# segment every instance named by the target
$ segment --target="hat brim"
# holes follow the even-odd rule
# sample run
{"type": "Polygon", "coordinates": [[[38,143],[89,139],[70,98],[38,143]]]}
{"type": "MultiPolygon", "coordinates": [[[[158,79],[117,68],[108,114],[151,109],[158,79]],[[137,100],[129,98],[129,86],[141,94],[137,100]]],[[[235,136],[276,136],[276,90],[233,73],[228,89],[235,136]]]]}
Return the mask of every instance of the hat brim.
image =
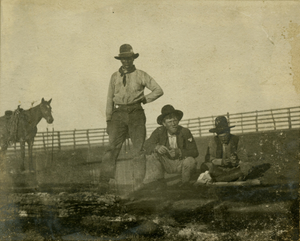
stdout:
{"type": "Polygon", "coordinates": [[[121,58],[126,58],[133,57],[135,59],[139,57],[139,54],[137,53],[135,54],[119,54],[119,56],[115,56],[114,58],[118,60],[121,60],[121,58]]]}
{"type": "Polygon", "coordinates": [[[179,122],[181,120],[183,116],[183,112],[179,110],[175,110],[173,111],[168,113],[162,114],[161,115],[157,117],[157,123],[160,125],[162,125],[163,120],[167,115],[174,114],[177,116],[179,122]]]}
{"type": "Polygon", "coordinates": [[[216,134],[220,133],[219,134],[223,132],[227,131],[236,126],[228,126],[230,127],[215,128],[210,129],[209,132],[214,133],[218,133],[216,134]]]}

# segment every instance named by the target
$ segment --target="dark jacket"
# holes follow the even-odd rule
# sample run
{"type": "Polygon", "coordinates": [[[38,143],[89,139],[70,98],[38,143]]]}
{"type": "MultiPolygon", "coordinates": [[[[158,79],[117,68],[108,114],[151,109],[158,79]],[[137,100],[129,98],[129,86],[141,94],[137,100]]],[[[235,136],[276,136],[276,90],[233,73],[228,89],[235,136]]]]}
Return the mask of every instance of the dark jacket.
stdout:
{"type": "MultiPolygon", "coordinates": [[[[228,144],[227,153],[225,153],[225,158],[230,158],[231,155],[236,155],[238,160],[244,161],[248,161],[248,157],[247,152],[244,146],[243,139],[240,139],[238,136],[230,134],[230,139],[228,144]]],[[[221,142],[217,136],[215,136],[209,143],[207,152],[206,157],[206,161],[211,161],[215,159],[222,159],[223,153],[223,148],[221,142]]]]}
{"type": "MultiPolygon", "coordinates": [[[[185,128],[181,126],[178,126],[178,129],[176,133],[177,139],[177,145],[179,149],[180,149],[182,154],[181,158],[191,157],[195,158],[199,155],[196,143],[189,129],[185,128]]],[[[146,151],[146,154],[150,154],[154,152],[155,147],[158,145],[163,145],[167,147],[169,147],[168,135],[167,130],[164,126],[161,126],[154,130],[149,139],[146,140],[144,147],[146,151]]]]}
{"type": "MultiPolygon", "coordinates": [[[[226,153],[228,156],[229,159],[230,154],[236,154],[237,152],[239,140],[239,137],[235,135],[230,134],[230,137],[228,145],[229,147],[229,152],[231,153],[226,153]]],[[[214,139],[216,146],[217,147],[213,150],[211,150],[212,156],[216,157],[217,158],[222,158],[223,154],[223,149],[222,144],[218,137],[216,136],[215,135],[214,139]]]]}

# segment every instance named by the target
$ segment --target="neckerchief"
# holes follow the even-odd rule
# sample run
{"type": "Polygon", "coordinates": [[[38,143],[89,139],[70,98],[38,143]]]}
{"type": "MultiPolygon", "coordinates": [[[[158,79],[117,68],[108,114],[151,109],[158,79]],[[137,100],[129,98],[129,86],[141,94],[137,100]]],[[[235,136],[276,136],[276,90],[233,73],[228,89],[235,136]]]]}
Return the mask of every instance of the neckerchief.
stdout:
{"type": "Polygon", "coordinates": [[[128,74],[134,72],[136,69],[134,64],[130,69],[126,70],[124,70],[122,66],[119,68],[119,71],[121,75],[122,78],[123,76],[123,85],[126,86],[126,74],[128,74]]]}

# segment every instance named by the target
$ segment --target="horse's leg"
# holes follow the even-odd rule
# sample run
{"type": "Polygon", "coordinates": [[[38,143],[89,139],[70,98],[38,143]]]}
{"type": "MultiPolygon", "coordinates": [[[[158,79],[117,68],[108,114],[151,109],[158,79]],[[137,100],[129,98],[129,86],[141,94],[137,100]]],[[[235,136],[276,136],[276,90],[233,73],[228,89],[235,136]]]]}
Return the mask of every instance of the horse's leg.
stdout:
{"type": "Polygon", "coordinates": [[[0,146],[0,167],[1,171],[4,171],[6,169],[5,166],[5,157],[6,151],[8,146],[4,144],[0,146]]]}
{"type": "Polygon", "coordinates": [[[24,171],[25,169],[25,141],[20,141],[21,153],[21,171],[24,171]]]}
{"type": "Polygon", "coordinates": [[[32,154],[33,148],[33,140],[30,140],[26,143],[28,144],[28,148],[29,164],[29,169],[32,173],[35,169],[33,166],[33,158],[32,154]]]}

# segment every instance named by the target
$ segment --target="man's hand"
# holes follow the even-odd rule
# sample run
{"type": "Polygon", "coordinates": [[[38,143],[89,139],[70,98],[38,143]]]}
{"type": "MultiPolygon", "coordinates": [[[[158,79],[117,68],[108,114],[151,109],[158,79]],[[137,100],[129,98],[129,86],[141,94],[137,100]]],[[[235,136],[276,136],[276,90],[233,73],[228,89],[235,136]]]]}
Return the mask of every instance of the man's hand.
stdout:
{"type": "Polygon", "coordinates": [[[222,161],[222,165],[225,166],[231,165],[229,164],[231,163],[230,159],[223,159],[222,161]]]}
{"type": "Polygon", "coordinates": [[[175,149],[171,149],[170,151],[169,149],[169,153],[172,159],[173,158],[176,156],[176,152],[175,149]]]}
{"type": "Polygon", "coordinates": [[[155,149],[156,152],[162,155],[168,153],[169,152],[168,148],[162,145],[157,145],[155,149]]]}
{"type": "Polygon", "coordinates": [[[234,154],[233,154],[229,157],[231,158],[223,159],[222,161],[222,165],[227,166],[237,166],[239,161],[236,155],[234,154]]]}
{"type": "Polygon", "coordinates": [[[238,158],[236,154],[232,154],[229,159],[229,160],[232,165],[233,166],[237,166],[239,162],[238,158]]]}
{"type": "Polygon", "coordinates": [[[178,158],[177,157],[179,158],[181,155],[181,150],[178,148],[174,148],[176,149],[171,149],[170,148],[169,153],[172,158],[176,158],[174,157],[178,158]]]}

